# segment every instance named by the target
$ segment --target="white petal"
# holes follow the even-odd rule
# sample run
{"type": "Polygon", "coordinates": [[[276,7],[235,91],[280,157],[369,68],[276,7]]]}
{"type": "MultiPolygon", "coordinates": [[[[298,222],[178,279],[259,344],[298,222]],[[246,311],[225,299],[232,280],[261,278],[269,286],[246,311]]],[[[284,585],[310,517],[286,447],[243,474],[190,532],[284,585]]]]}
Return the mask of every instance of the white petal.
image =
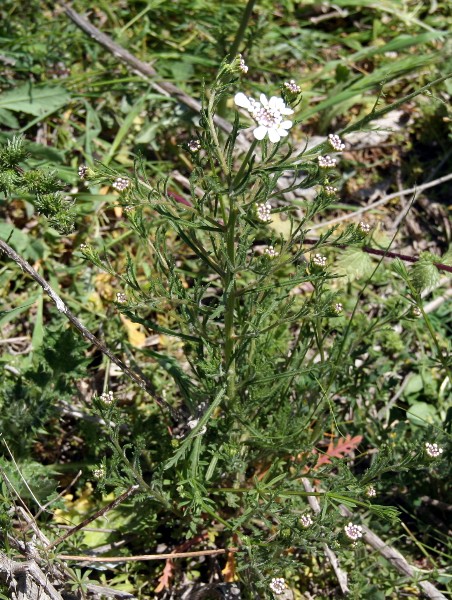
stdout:
{"type": "Polygon", "coordinates": [[[269,139],[272,143],[276,143],[279,142],[281,136],[278,129],[272,128],[268,130],[268,133],[269,139]]]}
{"type": "Polygon", "coordinates": [[[288,131],[286,129],[280,128],[277,131],[277,132],[280,137],[284,137],[288,135],[288,131]]]}
{"type": "Polygon", "coordinates": [[[249,99],[244,93],[240,92],[235,95],[234,100],[236,105],[245,109],[250,110],[251,106],[250,100],[249,99]]]}
{"type": "Polygon", "coordinates": [[[281,122],[279,126],[279,127],[285,129],[289,129],[291,128],[293,124],[292,121],[288,120],[281,122]]]}
{"type": "Polygon", "coordinates": [[[288,107],[284,107],[280,109],[281,114],[285,115],[289,115],[294,113],[294,111],[288,107]]]}
{"type": "Polygon", "coordinates": [[[264,138],[267,133],[267,131],[269,131],[267,127],[263,126],[260,126],[253,130],[253,134],[256,139],[261,140],[264,138]]]}
{"type": "Polygon", "coordinates": [[[268,106],[269,103],[265,94],[262,93],[260,96],[260,101],[263,106],[268,106]]]}
{"type": "Polygon", "coordinates": [[[272,96],[269,101],[269,105],[273,108],[275,108],[279,110],[285,106],[282,98],[274,96],[272,96]]]}

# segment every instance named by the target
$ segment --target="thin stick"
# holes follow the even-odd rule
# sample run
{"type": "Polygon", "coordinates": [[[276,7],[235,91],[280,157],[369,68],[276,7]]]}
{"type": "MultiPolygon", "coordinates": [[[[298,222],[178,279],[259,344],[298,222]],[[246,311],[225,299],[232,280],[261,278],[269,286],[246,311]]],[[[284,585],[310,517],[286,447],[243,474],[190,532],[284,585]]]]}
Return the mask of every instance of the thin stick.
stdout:
{"type": "Polygon", "coordinates": [[[315,230],[322,229],[336,223],[353,218],[386,203],[392,199],[401,196],[413,193],[416,194],[424,190],[441,184],[452,179],[452,173],[437,179],[412,188],[406,189],[390,194],[379,200],[365,207],[359,209],[354,212],[353,215],[344,215],[333,219],[324,223],[311,227],[310,230],[315,230]]]}
{"type": "Polygon", "coordinates": [[[203,556],[212,556],[219,555],[231,552],[237,552],[239,548],[227,548],[223,549],[198,551],[172,553],[145,555],[140,555],[129,557],[125,556],[117,557],[98,557],[88,556],[66,555],[58,555],[58,558],[62,560],[71,560],[82,562],[122,562],[145,561],[162,560],[203,556]]]}
{"type": "Polygon", "coordinates": [[[19,255],[7,244],[0,239],[0,250],[4,251],[6,255],[19,265],[21,269],[29,274],[43,289],[48,294],[55,304],[59,312],[66,316],[79,332],[94,345],[114,363],[131,379],[138,384],[140,388],[147,392],[161,408],[165,408],[170,411],[173,416],[176,416],[173,408],[161,397],[156,394],[150,381],[146,378],[139,375],[121,360],[107,347],[91,333],[69,309],[68,307],[58,294],[52,288],[47,281],[42,278],[32,266],[19,255]]]}
{"type": "Polygon", "coordinates": [[[80,470],[79,471],[70,483],[54,498],[50,500],[45,504],[43,506],[41,510],[35,515],[35,516],[36,521],[39,517],[42,511],[52,504],[56,502],[57,500],[65,495],[71,487],[73,487],[83,473],[83,472],[84,471],[80,470]]]}
{"type": "Polygon", "coordinates": [[[29,492],[31,496],[38,506],[40,513],[46,510],[44,505],[43,507],[34,494],[27,482],[23,476],[21,471],[7,443],[2,434],[0,434],[1,438],[16,469],[21,479],[29,492]]]}
{"type": "MultiPolygon", "coordinates": [[[[338,580],[341,590],[344,595],[350,592],[348,585],[348,578],[347,573],[340,568],[337,556],[326,543],[323,545],[324,551],[332,566],[338,580]]],[[[321,511],[320,505],[316,497],[312,495],[308,495],[308,502],[315,514],[319,514],[321,511]]],[[[314,491],[310,481],[306,478],[302,478],[302,483],[307,493],[311,493],[314,491]]]]}
{"type": "Polygon", "coordinates": [[[133,485],[127,490],[106,506],[84,520],[79,524],[71,529],[47,546],[46,550],[48,550],[56,546],[96,519],[104,515],[115,508],[121,503],[131,496],[140,487],[137,485],[133,485]]]}

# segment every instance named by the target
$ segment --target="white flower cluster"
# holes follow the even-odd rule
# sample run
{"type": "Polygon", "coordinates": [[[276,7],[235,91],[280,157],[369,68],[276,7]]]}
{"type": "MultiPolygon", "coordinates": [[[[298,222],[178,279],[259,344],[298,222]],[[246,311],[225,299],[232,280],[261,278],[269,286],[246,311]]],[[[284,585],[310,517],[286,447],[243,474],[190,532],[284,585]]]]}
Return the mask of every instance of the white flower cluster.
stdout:
{"type": "Polygon", "coordinates": [[[105,471],[101,466],[100,468],[94,469],[93,474],[94,477],[99,480],[104,478],[105,476],[105,471]]]}
{"type": "Polygon", "coordinates": [[[343,306],[342,303],[336,303],[335,305],[334,303],[333,309],[336,314],[340,314],[343,310],[343,306]]]}
{"type": "Polygon", "coordinates": [[[269,245],[271,246],[266,247],[264,251],[264,254],[271,258],[274,258],[278,256],[279,254],[280,253],[276,251],[273,246],[269,245]]]}
{"type": "Polygon", "coordinates": [[[271,221],[271,207],[272,209],[270,202],[266,201],[268,202],[262,203],[255,203],[257,217],[260,221],[264,222],[268,222],[271,221]]]}
{"type": "Polygon", "coordinates": [[[88,167],[85,165],[80,165],[78,169],[78,174],[81,180],[85,179],[88,173],[88,167]]]}
{"type": "Polygon", "coordinates": [[[127,302],[127,298],[125,294],[121,292],[117,292],[116,295],[116,302],[120,304],[123,304],[127,302]]]}
{"type": "Polygon", "coordinates": [[[312,260],[313,264],[319,267],[323,268],[326,266],[327,260],[325,256],[319,254],[315,254],[315,255],[312,260]]]}
{"type": "Polygon", "coordinates": [[[260,95],[260,101],[257,101],[241,92],[234,97],[236,105],[247,110],[258,125],[253,131],[254,137],[258,140],[263,140],[267,134],[270,141],[273,143],[279,142],[281,137],[285,137],[292,126],[291,120],[283,120],[283,115],[291,115],[294,111],[286,106],[282,98],[273,96],[269,99],[263,94],[260,95]]]}
{"type": "Polygon", "coordinates": [[[309,514],[305,514],[300,517],[300,520],[302,527],[306,528],[310,527],[313,523],[313,521],[310,515],[309,514]]]}
{"type": "Polygon", "coordinates": [[[89,245],[85,243],[81,243],[79,247],[81,251],[87,250],[89,247],[89,245]]]}
{"type": "Polygon", "coordinates": [[[249,69],[244,60],[241,54],[238,55],[239,61],[239,69],[242,73],[246,74],[247,73],[249,69]]]}
{"type": "Polygon", "coordinates": [[[283,593],[287,588],[287,586],[284,578],[273,578],[269,586],[273,593],[277,595],[279,595],[283,593]]]}
{"type": "Polygon", "coordinates": [[[425,445],[426,451],[428,455],[432,458],[437,458],[442,454],[444,450],[436,443],[431,443],[427,442],[425,445]]]}
{"type": "Polygon", "coordinates": [[[363,221],[361,221],[358,226],[358,227],[362,233],[367,235],[370,231],[371,230],[371,226],[367,223],[363,221]]]}
{"type": "Polygon", "coordinates": [[[336,159],[328,155],[324,155],[326,156],[318,156],[318,162],[320,167],[323,168],[330,168],[335,167],[337,162],[336,159]]]}
{"type": "Polygon", "coordinates": [[[284,82],[284,87],[290,92],[294,94],[297,94],[301,92],[301,86],[297,85],[294,79],[290,79],[292,80],[284,82]]]}
{"type": "Polygon", "coordinates": [[[375,497],[376,497],[377,493],[375,488],[373,485],[369,485],[367,488],[366,492],[366,496],[370,498],[375,497]]]}
{"type": "Polygon", "coordinates": [[[188,147],[190,151],[194,153],[198,152],[201,148],[201,144],[199,140],[195,139],[188,141],[188,147]]]}
{"type": "Polygon", "coordinates": [[[351,522],[349,522],[344,528],[345,533],[348,538],[354,541],[355,541],[362,537],[362,528],[360,525],[356,525],[351,522]]]}
{"type": "Polygon", "coordinates": [[[335,134],[331,134],[328,136],[328,140],[333,149],[339,152],[344,150],[345,148],[345,144],[344,144],[339,136],[335,134]]]}
{"type": "Polygon", "coordinates": [[[102,394],[101,394],[100,399],[104,405],[110,405],[112,404],[114,400],[114,396],[112,391],[110,391],[102,394]]]}
{"type": "Polygon", "coordinates": [[[114,182],[112,187],[118,191],[123,191],[129,186],[130,182],[127,178],[118,177],[114,182]]]}
{"type": "Polygon", "coordinates": [[[328,195],[335,195],[337,192],[338,191],[336,187],[328,185],[326,185],[324,189],[325,193],[328,195]]]}

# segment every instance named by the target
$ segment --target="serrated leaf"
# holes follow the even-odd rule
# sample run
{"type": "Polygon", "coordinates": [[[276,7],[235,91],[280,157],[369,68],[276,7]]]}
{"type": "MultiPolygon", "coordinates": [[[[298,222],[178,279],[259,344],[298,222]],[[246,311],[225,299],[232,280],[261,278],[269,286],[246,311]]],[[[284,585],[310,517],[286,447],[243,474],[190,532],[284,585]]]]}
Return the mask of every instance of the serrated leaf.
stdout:
{"type": "Polygon", "coordinates": [[[434,288],[440,279],[440,275],[438,269],[433,263],[438,259],[429,253],[423,253],[411,269],[410,273],[412,284],[419,293],[428,288],[434,288]]]}
{"type": "Polygon", "coordinates": [[[46,86],[40,87],[31,85],[27,83],[12,90],[7,91],[0,95],[0,110],[5,109],[18,112],[22,112],[36,116],[41,116],[58,109],[70,101],[71,96],[64,88],[57,86],[46,86]]]}
{"type": "Polygon", "coordinates": [[[357,248],[347,248],[335,262],[335,270],[338,275],[346,275],[350,281],[361,278],[365,278],[370,276],[374,267],[371,259],[368,254],[357,248]]]}
{"type": "Polygon", "coordinates": [[[441,257],[440,262],[443,264],[450,266],[452,266],[452,247],[449,247],[449,248],[445,254],[441,257]]]}

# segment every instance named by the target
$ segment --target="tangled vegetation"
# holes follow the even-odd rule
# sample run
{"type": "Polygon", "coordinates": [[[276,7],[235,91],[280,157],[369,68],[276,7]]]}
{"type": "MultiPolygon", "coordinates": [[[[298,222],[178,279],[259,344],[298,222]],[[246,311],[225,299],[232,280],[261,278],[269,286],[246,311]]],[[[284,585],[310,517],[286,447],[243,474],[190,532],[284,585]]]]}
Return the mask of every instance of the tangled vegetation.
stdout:
{"type": "Polygon", "coordinates": [[[450,10],[445,3],[342,1],[336,3],[256,2],[100,2],[94,7],[81,0],[70,7],[33,0],[24,7],[5,0],[0,8],[3,53],[0,57],[0,280],[1,284],[0,475],[0,598],[284,598],[447,598],[452,591],[449,490],[451,443],[450,277],[452,262],[449,212],[451,94],[450,10]]]}

